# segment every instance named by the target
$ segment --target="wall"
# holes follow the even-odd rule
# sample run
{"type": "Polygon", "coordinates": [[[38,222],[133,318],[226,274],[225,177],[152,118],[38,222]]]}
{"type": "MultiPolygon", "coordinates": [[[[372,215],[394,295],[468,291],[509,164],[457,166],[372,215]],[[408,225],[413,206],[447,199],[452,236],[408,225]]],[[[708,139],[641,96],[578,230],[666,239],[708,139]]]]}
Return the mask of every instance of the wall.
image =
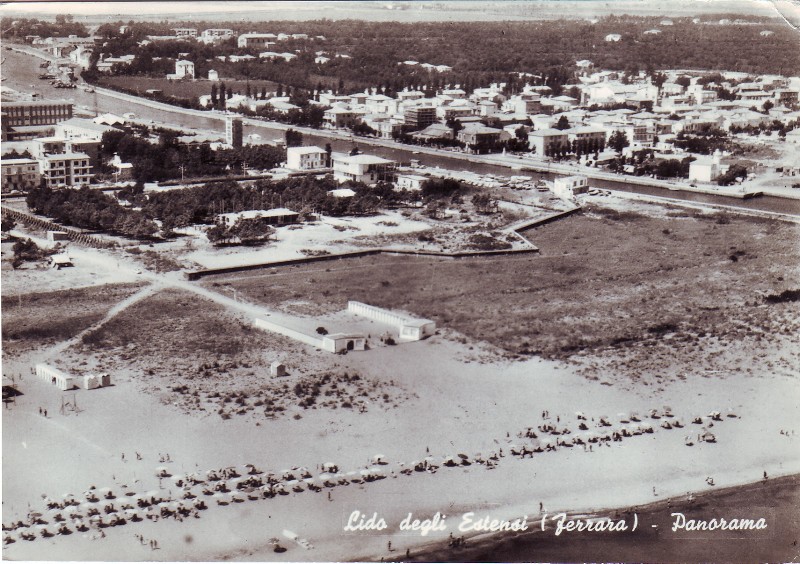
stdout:
{"type": "Polygon", "coordinates": [[[255,327],[264,330],[276,333],[323,350],[329,350],[324,340],[278,324],[273,322],[258,318],[254,323],[255,327]]]}

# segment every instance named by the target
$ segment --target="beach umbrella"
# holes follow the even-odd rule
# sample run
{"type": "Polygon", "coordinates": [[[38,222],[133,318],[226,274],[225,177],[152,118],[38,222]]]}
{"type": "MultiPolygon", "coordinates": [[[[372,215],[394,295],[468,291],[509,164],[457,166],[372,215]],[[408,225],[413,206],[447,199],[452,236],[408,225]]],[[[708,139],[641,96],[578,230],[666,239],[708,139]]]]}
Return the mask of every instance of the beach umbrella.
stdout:
{"type": "Polygon", "coordinates": [[[586,418],[583,412],[579,411],[578,411],[574,413],[578,419],[582,419],[585,420],[586,418]]]}
{"type": "Polygon", "coordinates": [[[668,417],[672,417],[672,409],[670,406],[664,405],[662,408],[664,416],[668,417]]]}
{"type": "Polygon", "coordinates": [[[161,496],[160,492],[156,490],[153,490],[146,492],[145,497],[150,498],[160,498],[161,496]]]}
{"type": "Polygon", "coordinates": [[[180,481],[185,479],[185,476],[181,474],[177,474],[170,477],[171,480],[174,481],[180,481]]]}

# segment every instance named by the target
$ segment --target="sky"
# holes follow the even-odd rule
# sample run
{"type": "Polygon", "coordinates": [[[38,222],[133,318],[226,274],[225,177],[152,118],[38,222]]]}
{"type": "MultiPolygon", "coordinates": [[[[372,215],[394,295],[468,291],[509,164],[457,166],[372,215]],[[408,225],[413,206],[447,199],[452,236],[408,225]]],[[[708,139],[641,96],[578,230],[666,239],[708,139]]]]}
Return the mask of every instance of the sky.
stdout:
{"type": "Polygon", "coordinates": [[[288,1],[272,2],[227,1],[163,2],[39,2],[24,0],[13,0],[0,4],[0,14],[27,17],[50,17],[62,13],[69,13],[80,19],[108,20],[112,16],[131,19],[161,17],[168,19],[197,19],[213,15],[213,19],[241,19],[246,14],[250,20],[318,19],[323,16],[331,19],[408,20],[537,19],[541,18],[599,16],[612,13],[619,14],[688,16],[707,13],[734,13],[776,16],[779,12],[792,21],[800,21],[800,3],[790,0],[549,0],[513,2],[467,1],[406,2],[391,0],[380,0],[353,2],[288,1]]]}

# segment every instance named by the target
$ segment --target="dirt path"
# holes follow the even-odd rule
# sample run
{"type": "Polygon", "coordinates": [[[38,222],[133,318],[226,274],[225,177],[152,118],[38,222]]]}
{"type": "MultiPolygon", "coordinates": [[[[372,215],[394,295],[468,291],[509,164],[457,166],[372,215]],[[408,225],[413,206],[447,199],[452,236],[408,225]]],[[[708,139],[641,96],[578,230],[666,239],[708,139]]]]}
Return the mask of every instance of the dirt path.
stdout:
{"type": "Polygon", "coordinates": [[[79,333],[70,339],[57,344],[48,350],[43,355],[43,360],[51,359],[55,356],[60,354],[72,346],[80,342],[84,336],[98,329],[129,307],[150,296],[162,289],[160,285],[156,284],[151,284],[118,303],[110,309],[104,318],[79,333]]]}

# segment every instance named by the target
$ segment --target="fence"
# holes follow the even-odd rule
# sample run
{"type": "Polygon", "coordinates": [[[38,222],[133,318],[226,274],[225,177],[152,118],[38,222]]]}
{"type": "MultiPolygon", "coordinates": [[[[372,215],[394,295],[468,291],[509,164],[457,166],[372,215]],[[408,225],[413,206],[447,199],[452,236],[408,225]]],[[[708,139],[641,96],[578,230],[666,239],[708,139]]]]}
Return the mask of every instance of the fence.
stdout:
{"type": "Polygon", "coordinates": [[[112,242],[106,241],[98,237],[92,236],[38,217],[28,213],[10,209],[6,207],[1,207],[0,212],[3,217],[10,217],[29,226],[47,231],[60,231],[66,233],[66,237],[70,240],[80,244],[95,248],[109,248],[117,245],[112,242]]]}

